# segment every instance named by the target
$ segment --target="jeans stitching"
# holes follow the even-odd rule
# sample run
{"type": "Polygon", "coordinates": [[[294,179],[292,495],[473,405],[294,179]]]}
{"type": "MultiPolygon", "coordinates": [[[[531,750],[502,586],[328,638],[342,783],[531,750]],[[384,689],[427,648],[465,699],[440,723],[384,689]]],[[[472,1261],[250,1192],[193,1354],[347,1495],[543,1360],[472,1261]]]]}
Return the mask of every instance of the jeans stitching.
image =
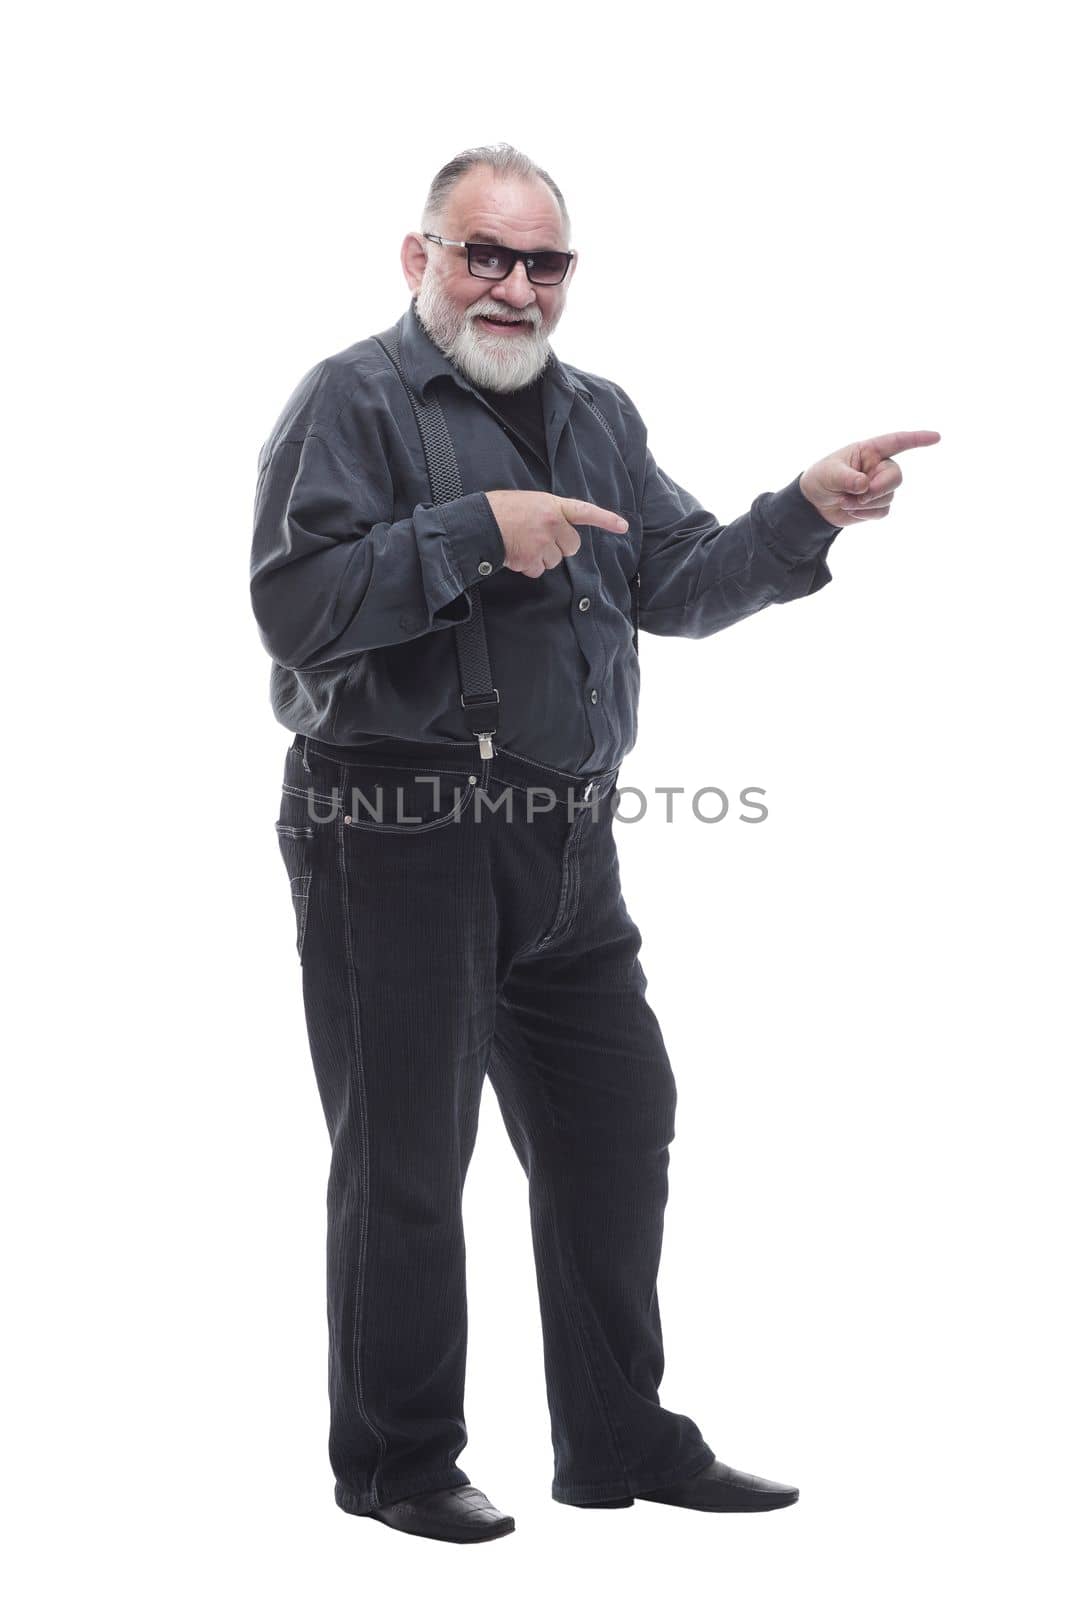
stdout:
{"type": "Polygon", "coordinates": [[[576,850],[573,863],[573,883],[570,912],[563,928],[558,931],[557,936],[558,941],[565,938],[571,931],[575,923],[579,908],[581,888],[581,872],[580,853],[576,850]]]}
{"type": "Polygon", "coordinates": [[[309,862],[313,832],[311,828],[302,828],[276,820],[275,828],[288,878],[291,900],[296,919],[296,948],[299,961],[303,963],[303,950],[308,918],[311,886],[314,868],[309,862]],[[289,870],[292,865],[306,866],[307,870],[293,873],[289,870]]]}
{"type": "MultiPolygon", "coordinates": [[[[432,828],[450,823],[467,808],[477,786],[469,782],[471,774],[465,774],[469,780],[460,806],[453,806],[447,814],[428,823],[402,823],[352,822],[347,826],[377,833],[394,832],[414,834],[428,831],[432,828]]],[[[311,801],[332,807],[337,806],[344,796],[335,789],[328,794],[313,788],[299,788],[283,783],[282,792],[297,798],[311,801]]],[[[334,820],[337,814],[336,810],[329,818],[315,818],[321,827],[334,820]]]]}
{"type": "Polygon", "coordinates": [[[526,765],[536,767],[540,770],[551,773],[555,776],[574,781],[580,781],[580,775],[569,773],[519,753],[498,743],[497,747],[498,752],[505,755],[510,759],[526,765]]]}
{"type": "Polygon", "coordinates": [[[310,898],[310,888],[312,875],[310,872],[290,878],[290,889],[294,902],[302,900],[302,906],[297,906],[297,918],[298,926],[297,947],[298,955],[302,962],[303,956],[303,949],[308,917],[310,898]],[[306,887],[302,890],[298,890],[293,886],[298,883],[303,883],[306,887]]]}
{"type": "MultiPolygon", "coordinates": [[[[367,761],[352,763],[343,770],[352,771],[362,768],[373,771],[383,772],[404,771],[426,774],[429,769],[429,764],[417,766],[401,763],[367,761]]],[[[435,773],[448,773],[468,777],[472,774],[469,768],[461,769],[434,764],[431,770],[435,773]]]]}
{"type": "Polygon", "coordinates": [[[353,1063],[359,1117],[361,1217],[355,1291],[356,1301],[353,1334],[353,1366],[357,1405],[364,1420],[378,1442],[378,1456],[370,1476],[369,1504],[378,1504],[379,1488],[378,1477],[386,1448],[386,1439],[368,1414],[364,1389],[362,1343],[370,1201],[369,1143],[367,1123],[367,1105],[359,1005],[352,934],[348,868],[344,826],[337,830],[338,852],[344,930],[347,985],[353,1048],[350,1059],[353,1063]]]}
{"type": "MultiPolygon", "coordinates": [[[[525,793],[530,794],[534,793],[543,794],[549,785],[527,785],[511,779],[505,779],[490,773],[487,781],[495,784],[505,789],[520,790],[525,793]]],[[[575,780],[571,785],[572,790],[584,786],[581,780],[575,780]]],[[[549,789],[552,794],[556,792],[549,789]]]]}
{"type": "Polygon", "coordinates": [[[533,949],[538,950],[551,943],[560,927],[566,911],[568,894],[571,878],[571,847],[573,840],[573,834],[568,840],[564,853],[562,865],[560,895],[553,920],[548,929],[539,939],[533,949]]]}
{"type": "Polygon", "coordinates": [[[561,893],[555,916],[548,930],[530,949],[530,953],[538,953],[551,944],[559,942],[571,930],[577,913],[580,873],[578,854],[581,827],[587,812],[581,812],[573,822],[564,851],[561,893]],[[572,882],[575,887],[571,895],[572,882]]]}
{"type": "Polygon", "coordinates": [[[312,799],[328,802],[332,802],[336,797],[335,793],[325,794],[311,786],[298,787],[283,782],[282,791],[299,798],[305,798],[310,795],[312,799]]]}
{"type": "Polygon", "coordinates": [[[475,793],[476,785],[468,782],[462,798],[447,814],[427,822],[412,823],[359,822],[354,819],[345,821],[345,827],[375,834],[394,834],[421,835],[453,823],[467,810],[475,793]]]}
{"type": "MultiPolygon", "coordinates": [[[[582,774],[572,774],[537,761],[532,758],[523,755],[502,745],[497,741],[497,748],[498,752],[514,760],[524,764],[537,767],[544,771],[549,772],[576,785],[582,784],[585,780],[582,774]]],[[[620,769],[617,767],[608,769],[604,772],[591,775],[601,780],[607,780],[620,769]]]]}

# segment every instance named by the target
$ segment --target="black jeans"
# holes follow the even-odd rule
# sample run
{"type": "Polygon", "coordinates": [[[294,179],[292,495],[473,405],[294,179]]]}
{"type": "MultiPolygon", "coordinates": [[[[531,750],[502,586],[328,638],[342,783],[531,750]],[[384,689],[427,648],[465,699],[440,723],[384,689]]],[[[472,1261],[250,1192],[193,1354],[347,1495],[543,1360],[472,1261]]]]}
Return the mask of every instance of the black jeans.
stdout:
{"type": "Polygon", "coordinates": [[[589,782],[501,750],[483,761],[475,744],[385,742],[357,751],[298,736],[287,752],[277,829],[295,909],[310,1052],[333,1149],[327,1188],[327,1289],[331,1459],[337,1504],[354,1515],[425,1490],[470,1482],[455,1460],[468,1441],[463,1418],[467,1318],[461,1199],[487,1074],[528,1182],[554,1459],[553,1498],[578,1505],[658,1487],[697,1472],[715,1457],[694,1422],[659,1405],[664,1360],[656,1286],[676,1102],[674,1077],[638,956],[642,936],[624,907],[614,832],[615,770],[589,782]]]}

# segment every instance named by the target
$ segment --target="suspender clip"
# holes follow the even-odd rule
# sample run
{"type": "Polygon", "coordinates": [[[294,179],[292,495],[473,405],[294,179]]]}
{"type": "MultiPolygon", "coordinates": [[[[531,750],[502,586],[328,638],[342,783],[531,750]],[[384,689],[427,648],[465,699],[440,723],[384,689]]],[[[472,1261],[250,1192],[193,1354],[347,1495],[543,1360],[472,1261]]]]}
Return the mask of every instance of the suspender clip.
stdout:
{"type": "Polygon", "coordinates": [[[468,729],[478,741],[480,755],[483,760],[491,759],[494,753],[493,738],[497,730],[496,708],[499,704],[499,692],[494,688],[487,692],[467,694],[461,692],[460,699],[468,729]]]}

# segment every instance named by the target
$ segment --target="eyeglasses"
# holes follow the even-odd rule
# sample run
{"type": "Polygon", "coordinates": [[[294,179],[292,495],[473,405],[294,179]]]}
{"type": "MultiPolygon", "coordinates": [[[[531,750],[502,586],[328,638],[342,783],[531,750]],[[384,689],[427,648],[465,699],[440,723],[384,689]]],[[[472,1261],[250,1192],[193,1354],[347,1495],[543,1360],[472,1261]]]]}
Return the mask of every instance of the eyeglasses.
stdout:
{"type": "Polygon", "coordinates": [[[429,232],[423,237],[444,246],[448,245],[466,249],[469,274],[479,278],[502,280],[508,277],[519,259],[523,262],[528,280],[531,284],[554,285],[563,282],[575,252],[551,250],[524,252],[493,243],[450,240],[429,232]]]}

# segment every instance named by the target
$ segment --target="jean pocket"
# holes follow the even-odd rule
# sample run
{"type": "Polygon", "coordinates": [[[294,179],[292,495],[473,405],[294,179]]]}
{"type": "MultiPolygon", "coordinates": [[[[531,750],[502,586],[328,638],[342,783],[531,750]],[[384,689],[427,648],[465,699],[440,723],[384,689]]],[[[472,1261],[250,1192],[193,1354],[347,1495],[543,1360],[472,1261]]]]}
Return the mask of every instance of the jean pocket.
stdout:
{"type": "Polygon", "coordinates": [[[420,768],[376,763],[352,764],[346,768],[348,787],[344,795],[343,825],[348,830],[378,834],[417,835],[443,828],[458,822],[474,798],[478,778],[470,772],[429,766],[420,768]]]}
{"type": "Polygon", "coordinates": [[[274,823],[282,859],[288,874],[292,904],[296,919],[296,949],[302,965],[313,876],[313,852],[314,828],[310,825],[279,820],[274,823]]]}

